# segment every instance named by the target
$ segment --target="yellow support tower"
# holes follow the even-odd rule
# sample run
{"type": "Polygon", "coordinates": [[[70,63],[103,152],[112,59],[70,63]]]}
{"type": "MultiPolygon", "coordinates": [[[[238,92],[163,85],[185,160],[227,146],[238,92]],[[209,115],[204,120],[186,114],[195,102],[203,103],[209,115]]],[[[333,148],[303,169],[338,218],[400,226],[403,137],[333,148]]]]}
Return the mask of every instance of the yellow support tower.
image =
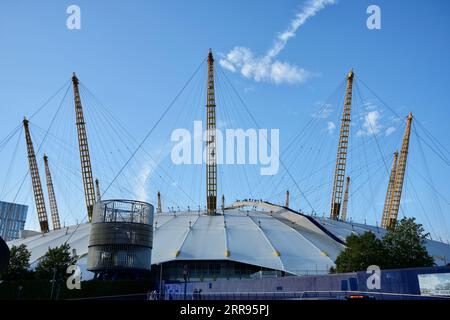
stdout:
{"type": "Polygon", "coordinates": [[[53,185],[52,179],[48,162],[48,158],[45,154],[43,158],[45,167],[46,177],[49,201],[50,205],[50,209],[52,220],[53,230],[58,230],[61,228],[60,225],[60,220],[59,215],[56,198],[53,185]]]}
{"type": "Polygon", "coordinates": [[[27,149],[29,164],[30,173],[32,181],[32,185],[35,201],[36,209],[40,226],[41,232],[45,233],[49,231],[48,219],[46,209],[44,197],[38,168],[35,154],[33,144],[30,133],[29,128],[29,121],[25,118],[23,121],[23,123],[25,134],[27,149]]]}
{"type": "Polygon", "coordinates": [[[390,176],[384,205],[382,218],[381,225],[382,228],[387,228],[389,220],[389,211],[393,194],[395,179],[396,174],[397,170],[398,160],[398,151],[394,152],[394,157],[390,176]]]}
{"type": "Polygon", "coordinates": [[[408,152],[409,148],[410,134],[413,116],[410,112],[407,118],[407,122],[403,139],[402,146],[400,153],[395,177],[393,194],[389,208],[389,219],[387,224],[387,228],[393,228],[397,222],[398,213],[400,205],[406,167],[408,152]]]}
{"type": "Polygon", "coordinates": [[[333,186],[330,219],[336,220],[339,219],[340,212],[343,194],[344,182],[346,166],[347,153],[349,137],[351,113],[352,93],[353,80],[354,76],[353,70],[350,70],[347,77],[347,86],[343,113],[341,121],[340,133],[338,147],[336,163],[333,186]]]}
{"type": "Polygon", "coordinates": [[[350,178],[351,177],[347,176],[345,188],[344,197],[343,201],[341,219],[342,221],[346,221],[347,217],[348,206],[349,194],[350,178]]]}
{"type": "Polygon", "coordinates": [[[87,211],[89,222],[92,220],[93,208],[96,201],[95,196],[94,182],[93,177],[88,142],[86,128],[81,100],[78,87],[79,81],[74,72],[72,78],[73,87],[76,117],[76,122],[78,137],[80,156],[82,176],[85,195],[85,199],[87,211]]]}
{"type": "Polygon", "coordinates": [[[216,120],[214,78],[214,61],[211,48],[208,55],[208,72],[207,95],[207,102],[206,106],[207,110],[206,136],[206,185],[207,207],[207,214],[212,215],[216,214],[217,206],[217,173],[216,150],[216,120]]]}

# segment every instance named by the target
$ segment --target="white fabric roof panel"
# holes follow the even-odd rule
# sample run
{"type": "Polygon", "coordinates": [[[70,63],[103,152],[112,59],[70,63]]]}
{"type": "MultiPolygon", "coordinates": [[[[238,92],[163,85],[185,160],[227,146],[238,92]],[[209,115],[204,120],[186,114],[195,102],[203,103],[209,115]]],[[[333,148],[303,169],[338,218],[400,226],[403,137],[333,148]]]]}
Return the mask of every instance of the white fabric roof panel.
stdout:
{"type": "Polygon", "coordinates": [[[26,244],[28,248],[31,252],[30,263],[33,266],[47,251],[49,247],[53,248],[61,245],[68,240],[71,249],[76,249],[77,255],[81,256],[87,254],[89,236],[90,228],[90,224],[82,224],[77,227],[73,226],[50,232],[44,235],[40,234],[24,239],[18,239],[8,243],[9,246],[15,245],[26,244]]]}
{"type": "Polygon", "coordinates": [[[266,215],[266,216],[261,219],[261,228],[271,245],[278,254],[284,269],[294,271],[293,273],[303,273],[307,271],[315,270],[318,268],[324,268],[320,270],[327,270],[330,266],[335,264],[328,257],[324,256],[322,251],[316,246],[308,240],[298,231],[279,221],[279,220],[266,215]]]}
{"type": "Polygon", "coordinates": [[[225,231],[223,225],[223,216],[218,219],[213,219],[209,216],[198,216],[198,214],[193,222],[190,230],[180,248],[180,254],[179,259],[194,260],[199,259],[210,260],[223,259],[225,256],[224,252],[227,249],[225,231]],[[204,245],[208,242],[207,246],[204,245]]]}
{"type": "Polygon", "coordinates": [[[266,238],[263,231],[259,228],[258,224],[254,222],[250,216],[254,216],[258,220],[262,219],[262,215],[255,212],[253,212],[248,216],[243,212],[239,213],[227,215],[226,216],[227,227],[226,228],[230,255],[229,259],[232,260],[250,264],[262,266],[279,270],[285,270],[280,260],[275,254],[274,248],[272,246],[266,238]]]}
{"type": "MultiPolygon", "coordinates": [[[[300,275],[317,270],[324,271],[334,265],[335,258],[344,247],[336,238],[343,239],[353,232],[361,233],[370,229],[380,235],[384,233],[383,229],[361,224],[354,224],[326,219],[306,217],[280,207],[279,211],[271,213],[253,210],[245,211],[237,209],[226,210],[224,215],[211,216],[194,212],[184,212],[155,214],[154,223],[154,236],[152,256],[152,264],[156,264],[179,260],[229,260],[284,271],[288,273],[300,275]]],[[[51,232],[9,242],[9,246],[25,243],[31,252],[31,260],[32,266],[51,247],[56,247],[67,241],[80,257],[84,269],[88,247],[90,224],[86,223],[51,232]]],[[[428,250],[434,257],[443,257],[442,261],[450,261],[450,245],[433,241],[427,241],[428,250]]]]}

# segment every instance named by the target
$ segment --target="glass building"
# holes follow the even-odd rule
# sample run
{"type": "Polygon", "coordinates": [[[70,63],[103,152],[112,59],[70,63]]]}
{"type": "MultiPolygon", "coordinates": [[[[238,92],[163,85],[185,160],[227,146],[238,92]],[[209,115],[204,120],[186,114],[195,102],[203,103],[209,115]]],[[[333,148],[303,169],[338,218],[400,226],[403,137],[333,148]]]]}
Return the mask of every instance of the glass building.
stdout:
{"type": "Polygon", "coordinates": [[[6,241],[10,241],[19,238],[20,231],[24,230],[25,223],[28,209],[28,206],[24,205],[6,202],[0,201],[0,236],[6,241]]]}

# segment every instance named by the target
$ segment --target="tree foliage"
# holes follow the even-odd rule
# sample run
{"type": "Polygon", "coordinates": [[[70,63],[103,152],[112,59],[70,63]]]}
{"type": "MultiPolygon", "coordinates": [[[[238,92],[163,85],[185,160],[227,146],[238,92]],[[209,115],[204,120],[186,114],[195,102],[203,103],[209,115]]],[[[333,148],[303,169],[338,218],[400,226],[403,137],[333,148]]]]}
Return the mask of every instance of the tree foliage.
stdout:
{"type": "Polygon", "coordinates": [[[337,258],[335,263],[336,265],[335,272],[347,272],[351,271],[364,270],[371,265],[380,265],[384,264],[384,248],[381,240],[376,237],[374,233],[370,232],[366,232],[361,235],[351,235],[346,238],[346,248],[337,258]]]}
{"type": "Polygon", "coordinates": [[[66,243],[58,247],[53,248],[49,248],[47,252],[41,259],[38,264],[36,268],[36,274],[37,278],[42,279],[47,279],[51,280],[55,275],[55,279],[60,279],[64,277],[66,273],[68,266],[76,264],[77,257],[71,255],[70,248],[69,244],[66,243]]]}
{"type": "Polygon", "coordinates": [[[22,244],[19,246],[12,246],[10,250],[10,258],[8,266],[6,270],[2,275],[2,279],[7,280],[23,280],[31,275],[29,270],[30,266],[29,262],[31,254],[27,249],[26,245],[22,244]]]}
{"type": "Polygon", "coordinates": [[[433,258],[429,255],[425,245],[425,239],[428,235],[421,224],[417,224],[414,218],[404,218],[393,228],[389,229],[383,239],[384,246],[389,254],[389,258],[384,267],[387,268],[402,268],[423,267],[432,266],[434,263],[433,258]]]}
{"type": "Polygon", "coordinates": [[[425,233],[422,225],[416,223],[414,218],[403,218],[398,224],[388,230],[382,239],[378,239],[374,233],[370,232],[366,232],[361,235],[351,235],[346,238],[346,248],[337,258],[335,262],[336,266],[329,271],[334,272],[349,272],[365,270],[371,265],[376,265],[383,269],[422,267],[434,266],[433,258],[429,255],[425,246],[425,238],[429,235],[425,233]]]}

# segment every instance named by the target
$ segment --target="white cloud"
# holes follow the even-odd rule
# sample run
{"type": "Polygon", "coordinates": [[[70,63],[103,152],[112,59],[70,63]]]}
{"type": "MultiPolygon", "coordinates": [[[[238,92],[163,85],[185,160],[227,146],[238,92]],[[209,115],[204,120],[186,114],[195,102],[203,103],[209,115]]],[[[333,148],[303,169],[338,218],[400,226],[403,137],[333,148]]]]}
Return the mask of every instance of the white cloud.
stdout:
{"type": "Polygon", "coordinates": [[[364,106],[365,110],[370,111],[377,109],[377,105],[373,102],[369,101],[364,103],[363,104],[363,108],[364,106]]]}
{"type": "Polygon", "coordinates": [[[327,121],[327,129],[328,133],[331,133],[329,134],[333,133],[335,128],[336,128],[336,124],[335,126],[334,122],[329,121],[328,123],[327,121]]]}
{"type": "Polygon", "coordinates": [[[389,136],[396,131],[396,128],[394,127],[388,127],[385,132],[385,135],[388,136],[389,136]]]}
{"type": "Polygon", "coordinates": [[[396,124],[398,125],[402,124],[404,119],[401,117],[395,116],[391,116],[390,119],[391,122],[396,124]]]}
{"type": "MultiPolygon", "coordinates": [[[[223,59],[222,58],[219,62],[222,67],[229,70],[230,71],[235,72],[236,70],[236,69],[233,64],[227,60],[223,59]]],[[[231,59],[233,56],[233,55],[231,56],[229,55],[233,53],[231,52],[227,55],[227,59],[231,59]]]]}
{"type": "Polygon", "coordinates": [[[381,116],[379,111],[375,110],[376,111],[370,111],[366,113],[364,117],[364,121],[362,125],[362,129],[361,129],[357,132],[357,136],[378,134],[381,130],[382,125],[381,127],[380,120],[381,116]]]}
{"type": "Polygon", "coordinates": [[[137,200],[144,201],[148,201],[148,196],[147,192],[146,183],[154,171],[155,165],[147,162],[141,169],[137,178],[137,182],[135,186],[135,196],[137,200]]]}
{"type": "Polygon", "coordinates": [[[290,84],[303,83],[313,75],[304,69],[286,62],[276,60],[276,58],[286,45],[289,39],[295,36],[298,29],[311,17],[315,16],[317,13],[328,5],[336,3],[336,0],[309,0],[306,4],[295,16],[288,28],[277,36],[271,48],[262,56],[255,56],[250,48],[237,46],[222,58],[219,62],[222,67],[232,72],[240,71],[243,76],[247,78],[251,78],[258,82],[271,82],[277,84],[286,83],[290,84]]]}
{"type": "Polygon", "coordinates": [[[333,107],[331,104],[327,103],[323,104],[324,103],[317,103],[315,104],[320,106],[320,110],[316,111],[312,114],[310,115],[314,118],[321,119],[326,119],[330,116],[333,111],[333,107]]]}
{"type": "Polygon", "coordinates": [[[366,129],[369,134],[376,134],[380,132],[380,126],[379,122],[380,116],[380,112],[376,110],[374,111],[370,111],[365,117],[365,121],[363,125],[366,129]]]}
{"type": "Polygon", "coordinates": [[[164,147],[158,147],[154,149],[149,152],[145,162],[141,167],[138,174],[135,178],[134,185],[134,192],[136,200],[149,201],[150,196],[148,193],[148,187],[147,183],[152,177],[155,172],[158,168],[159,164],[170,152],[170,146],[164,147]],[[158,155],[158,163],[154,158],[150,158],[150,154],[158,155]]]}

